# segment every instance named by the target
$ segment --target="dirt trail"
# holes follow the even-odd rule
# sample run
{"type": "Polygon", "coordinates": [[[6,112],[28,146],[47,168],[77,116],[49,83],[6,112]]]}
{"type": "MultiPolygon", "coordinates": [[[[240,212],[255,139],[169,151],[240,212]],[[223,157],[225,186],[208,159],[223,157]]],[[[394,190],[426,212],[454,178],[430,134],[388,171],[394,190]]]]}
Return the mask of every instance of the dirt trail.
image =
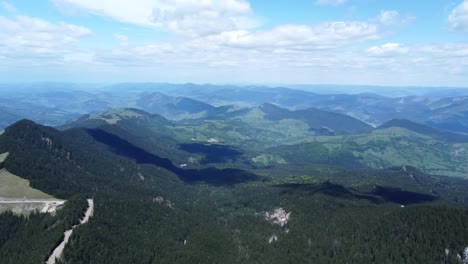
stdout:
{"type": "Polygon", "coordinates": [[[61,258],[62,253],[72,234],[74,229],[79,226],[83,224],[86,224],[93,215],[94,211],[94,202],[91,198],[87,200],[88,204],[88,208],[83,219],[80,220],[80,224],[73,226],[72,229],[65,231],[64,235],[64,239],[60,244],[60,245],[55,248],[53,252],[48,259],[46,263],[47,264],[55,264],[57,259],[61,258]]]}

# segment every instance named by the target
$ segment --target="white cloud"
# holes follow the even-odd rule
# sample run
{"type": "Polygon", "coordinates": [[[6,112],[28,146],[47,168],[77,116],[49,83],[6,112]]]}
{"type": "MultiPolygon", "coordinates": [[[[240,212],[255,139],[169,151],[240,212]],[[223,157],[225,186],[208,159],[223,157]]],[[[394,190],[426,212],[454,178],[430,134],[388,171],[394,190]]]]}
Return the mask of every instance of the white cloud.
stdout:
{"type": "Polygon", "coordinates": [[[316,0],[315,3],[319,5],[340,5],[346,2],[348,0],[316,0]]]}
{"type": "Polygon", "coordinates": [[[157,27],[175,33],[193,36],[219,33],[228,30],[233,30],[250,28],[255,26],[256,22],[252,15],[252,10],[250,4],[245,0],[134,0],[130,2],[126,0],[55,0],[71,4],[100,15],[111,17],[119,21],[141,25],[157,27]]]}
{"type": "Polygon", "coordinates": [[[129,42],[129,40],[128,36],[121,34],[114,34],[115,39],[118,41],[121,46],[128,46],[129,42]]]}
{"type": "Polygon", "coordinates": [[[25,16],[18,16],[11,18],[0,16],[0,55],[12,58],[52,58],[63,57],[64,54],[70,51],[74,44],[81,38],[91,34],[90,30],[84,27],[74,25],[65,23],[53,23],[37,18],[25,16]]]}
{"type": "Polygon", "coordinates": [[[420,52],[428,54],[435,58],[457,58],[459,59],[464,58],[468,58],[468,44],[464,43],[444,43],[446,44],[428,45],[421,45],[418,49],[420,52]]]}
{"type": "Polygon", "coordinates": [[[398,11],[392,10],[383,10],[378,17],[379,22],[383,24],[388,26],[393,25],[403,25],[408,24],[414,21],[415,18],[411,16],[402,16],[398,11]]]}
{"type": "MultiPolygon", "coordinates": [[[[252,21],[255,16],[247,0],[136,0],[132,2],[121,0],[55,0],[75,8],[79,6],[78,12],[92,13],[134,24],[158,28],[185,35],[190,37],[175,37],[159,42],[146,40],[144,44],[139,44],[137,38],[132,41],[125,35],[115,34],[112,46],[100,46],[99,50],[90,50],[89,46],[80,45],[82,39],[92,33],[89,29],[65,23],[54,23],[32,17],[11,15],[0,17],[0,73],[9,72],[11,68],[23,69],[32,73],[34,66],[50,76],[61,78],[72,73],[79,78],[86,73],[92,80],[117,81],[231,82],[326,83],[330,82],[417,85],[421,84],[440,85],[468,83],[468,73],[468,44],[408,45],[400,43],[389,43],[371,47],[363,52],[360,45],[348,49],[342,48],[382,37],[381,28],[408,23],[408,18],[395,11],[382,11],[378,20],[374,18],[366,22],[340,21],[319,23],[314,25],[302,25],[298,24],[282,25],[272,28],[258,28],[252,21]]],[[[122,27],[115,30],[121,34],[128,31],[122,27]]]]}
{"type": "Polygon", "coordinates": [[[409,48],[398,43],[389,43],[379,46],[374,46],[370,48],[366,51],[369,55],[382,57],[395,56],[407,54],[409,52],[409,48]]]}
{"type": "Polygon", "coordinates": [[[465,0],[453,10],[452,11],[449,16],[448,19],[450,29],[454,31],[467,32],[468,32],[468,0],[465,0]]]}
{"type": "Polygon", "coordinates": [[[16,13],[17,10],[16,10],[15,6],[14,6],[8,2],[2,1],[0,3],[0,8],[1,8],[10,13],[16,13]]]}
{"type": "Polygon", "coordinates": [[[333,48],[358,42],[369,40],[373,40],[379,38],[379,34],[377,26],[363,22],[327,22],[312,26],[302,25],[285,25],[277,27],[267,31],[251,32],[245,30],[224,32],[218,35],[208,37],[209,42],[215,43],[222,46],[241,48],[264,49],[272,50],[277,49],[310,50],[333,48]]]}

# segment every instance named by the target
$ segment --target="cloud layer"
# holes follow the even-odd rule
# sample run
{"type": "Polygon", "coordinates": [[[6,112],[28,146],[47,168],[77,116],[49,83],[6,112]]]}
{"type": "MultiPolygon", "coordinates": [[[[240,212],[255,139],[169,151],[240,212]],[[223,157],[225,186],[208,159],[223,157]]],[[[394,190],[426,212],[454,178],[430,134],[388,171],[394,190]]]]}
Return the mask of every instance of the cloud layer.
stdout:
{"type": "Polygon", "coordinates": [[[37,18],[26,16],[16,16],[11,18],[0,16],[0,56],[17,60],[26,59],[30,60],[37,57],[48,58],[62,57],[66,54],[73,52],[74,46],[80,39],[91,34],[91,30],[87,28],[65,23],[53,23],[37,18]]]}
{"type": "Polygon", "coordinates": [[[464,0],[461,4],[456,7],[450,14],[448,19],[449,25],[451,30],[455,31],[459,31],[463,32],[468,33],[468,0],[464,0]]]}
{"type": "Polygon", "coordinates": [[[256,22],[252,15],[252,11],[249,2],[242,0],[133,0],[130,5],[128,0],[59,0],[57,1],[75,6],[99,15],[111,17],[120,21],[140,25],[160,28],[167,31],[179,34],[192,36],[218,33],[223,31],[247,28],[254,26],[256,22]]]}
{"type": "MultiPolygon", "coordinates": [[[[264,25],[260,22],[251,4],[246,0],[132,0],[52,0],[62,8],[73,8],[73,12],[81,12],[141,27],[155,36],[166,30],[168,37],[163,40],[151,39],[138,41],[124,31],[120,22],[113,32],[108,32],[110,42],[100,45],[92,45],[104,38],[90,28],[63,22],[50,22],[43,18],[21,15],[21,11],[6,2],[0,2],[0,6],[6,13],[0,16],[0,57],[3,68],[51,65],[50,72],[62,72],[66,70],[98,76],[102,81],[129,81],[230,82],[345,83],[364,83],[416,85],[426,82],[432,84],[468,83],[468,43],[459,42],[409,43],[395,36],[399,31],[418,23],[413,16],[404,15],[397,10],[378,10],[367,19],[348,19],[324,21],[315,23],[300,23],[264,25]]],[[[464,0],[445,16],[446,22],[455,35],[462,35],[468,32],[468,0],[464,0]]],[[[343,8],[344,0],[319,0],[311,2],[311,8],[336,10],[343,8]],[[312,4],[334,5],[330,7],[317,7],[312,4]]]]}

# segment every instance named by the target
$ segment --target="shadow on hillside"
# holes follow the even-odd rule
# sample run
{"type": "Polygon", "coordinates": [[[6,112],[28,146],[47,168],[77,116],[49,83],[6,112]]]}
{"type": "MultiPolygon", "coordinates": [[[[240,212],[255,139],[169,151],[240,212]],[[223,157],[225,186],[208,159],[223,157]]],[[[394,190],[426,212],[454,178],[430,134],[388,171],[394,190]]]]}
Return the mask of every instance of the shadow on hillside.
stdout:
{"type": "Polygon", "coordinates": [[[401,190],[402,189],[376,186],[372,194],[377,195],[383,198],[387,201],[390,201],[395,203],[404,204],[402,205],[430,202],[434,201],[438,199],[438,197],[426,194],[419,193],[401,190]]]}
{"type": "Polygon", "coordinates": [[[320,184],[287,184],[275,185],[275,187],[284,188],[284,193],[290,194],[297,193],[306,195],[323,194],[337,198],[344,199],[364,199],[369,201],[373,203],[383,203],[384,201],[379,197],[371,195],[357,193],[350,190],[340,185],[332,183],[328,181],[320,184]]]}
{"type": "Polygon", "coordinates": [[[198,170],[192,169],[182,169],[174,165],[169,159],[160,157],[148,152],[143,149],[133,145],[127,141],[117,136],[100,129],[88,129],[87,131],[95,140],[108,146],[115,154],[132,159],[141,164],[150,164],[164,168],[176,174],[184,181],[190,183],[197,183],[202,182],[213,185],[220,186],[227,186],[255,180],[257,180],[258,176],[246,171],[235,169],[224,169],[210,168],[198,170]]]}
{"type": "Polygon", "coordinates": [[[400,189],[377,186],[372,193],[361,193],[347,188],[341,185],[331,183],[331,181],[319,184],[287,184],[275,185],[275,187],[285,188],[284,193],[300,193],[310,195],[318,194],[319,193],[338,198],[345,199],[364,199],[376,204],[387,202],[397,203],[405,205],[430,202],[439,199],[435,196],[420,193],[405,191],[400,189]]]}
{"type": "Polygon", "coordinates": [[[205,157],[201,161],[202,164],[217,163],[224,163],[230,160],[236,160],[243,154],[240,151],[233,149],[228,146],[220,145],[210,145],[195,143],[191,144],[183,144],[179,145],[179,149],[183,150],[190,153],[194,153],[203,154],[205,157]]]}

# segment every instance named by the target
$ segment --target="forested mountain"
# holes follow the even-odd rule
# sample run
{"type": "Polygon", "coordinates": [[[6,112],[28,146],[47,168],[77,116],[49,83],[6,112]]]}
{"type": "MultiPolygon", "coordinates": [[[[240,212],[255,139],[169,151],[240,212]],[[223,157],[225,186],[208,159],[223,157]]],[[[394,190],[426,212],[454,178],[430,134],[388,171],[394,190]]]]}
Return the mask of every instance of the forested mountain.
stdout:
{"type": "Polygon", "coordinates": [[[351,168],[359,167],[386,168],[397,166],[410,165],[432,174],[466,177],[468,170],[467,141],[465,135],[439,131],[435,129],[409,121],[401,120],[394,120],[374,130],[369,126],[351,117],[312,109],[293,111],[266,104],[249,110],[230,111],[224,117],[192,119],[181,122],[170,121],[158,115],[154,115],[135,109],[115,109],[100,114],[88,115],[66,125],[61,128],[89,128],[98,129],[115,134],[133,144],[146,149],[153,154],[172,160],[176,165],[184,164],[189,168],[200,168],[215,165],[222,168],[249,168],[282,164],[318,164],[351,168]]]}
{"type": "Polygon", "coordinates": [[[397,127],[404,128],[417,133],[453,143],[468,143],[468,135],[461,134],[441,131],[431,127],[407,120],[403,119],[394,119],[380,126],[379,129],[384,129],[393,127],[397,127]]]}
{"type": "Polygon", "coordinates": [[[181,118],[181,116],[188,114],[193,114],[215,110],[214,106],[195,100],[189,98],[177,97],[173,97],[162,94],[162,93],[155,92],[150,94],[143,96],[135,103],[140,108],[148,112],[161,115],[170,118],[181,118]]]}
{"type": "Polygon", "coordinates": [[[284,1],[248,0],[50,0],[34,1],[0,0],[0,264],[468,264],[468,37],[468,0],[432,1],[322,0],[284,1]]]}
{"type": "Polygon", "coordinates": [[[264,104],[259,107],[265,114],[265,118],[272,121],[278,121],[286,119],[295,119],[303,121],[309,125],[309,129],[313,131],[317,134],[340,135],[338,134],[356,134],[368,132],[372,130],[371,126],[363,122],[349,116],[332,112],[323,111],[313,108],[309,108],[304,110],[290,111],[286,109],[282,109],[272,104],[264,104]]]}
{"type": "Polygon", "coordinates": [[[63,218],[70,213],[76,221],[85,197],[95,199],[95,214],[91,220],[74,231],[60,261],[66,263],[285,263],[292,261],[302,263],[462,263],[463,252],[468,246],[468,182],[465,178],[468,171],[468,142],[465,135],[436,129],[441,122],[459,122],[463,128],[463,98],[391,98],[370,94],[344,95],[326,95],[283,88],[274,90],[276,97],[272,98],[272,90],[229,86],[212,93],[218,87],[187,85],[176,94],[170,85],[159,85],[160,91],[153,91],[154,84],[145,84],[128,91],[128,85],[112,86],[107,90],[56,92],[45,91],[8,97],[26,112],[4,111],[5,126],[24,116],[31,116],[38,120],[48,120],[49,115],[57,114],[56,129],[27,120],[21,120],[7,127],[0,137],[1,169],[28,181],[31,187],[54,197],[70,201],[55,215],[32,214],[27,218],[9,213],[0,215],[0,255],[3,263],[41,263],[62,238],[63,231],[73,223],[63,218]],[[361,120],[385,123],[376,129],[361,120]],[[49,107],[33,111],[34,105],[45,105],[49,107]],[[420,117],[423,124],[410,121],[420,117]],[[425,120],[422,112],[431,118],[425,120]],[[402,116],[409,119],[391,119],[402,116]]]}
{"type": "Polygon", "coordinates": [[[468,146],[467,143],[457,143],[421,134],[399,127],[392,127],[385,129],[379,129],[367,134],[331,137],[318,137],[310,140],[310,142],[297,144],[277,146],[263,151],[264,155],[270,155],[275,158],[270,163],[274,163],[277,159],[285,161],[282,163],[301,164],[324,164],[348,167],[359,167],[386,168],[396,166],[410,165],[432,174],[466,177],[468,171],[467,162],[468,158],[466,150],[468,146]]]}
{"type": "MultiPolygon", "coordinates": [[[[137,146],[122,138],[115,125],[70,129],[62,132],[27,121],[22,121],[6,129],[0,137],[0,152],[10,152],[4,164],[5,168],[31,181],[32,186],[58,197],[69,199],[72,195],[81,194],[94,197],[96,203],[95,214],[89,223],[75,230],[61,263],[196,263],[286,263],[291,259],[301,262],[313,261],[317,263],[358,263],[385,262],[431,263],[445,260],[449,263],[459,263],[457,257],[468,245],[468,212],[459,206],[467,202],[468,184],[465,180],[426,175],[413,168],[382,170],[344,170],[325,167],[281,166],[270,168],[253,169],[248,172],[216,169],[202,170],[177,168],[171,161],[151,153],[152,145],[137,146]],[[284,210],[288,215],[282,225],[275,224],[279,218],[265,218],[266,212],[280,216],[284,210]]],[[[3,214],[0,221],[17,222],[17,232],[31,232],[37,236],[60,237],[48,229],[26,229],[35,222],[56,220],[40,220],[45,216],[35,216],[27,220],[3,214]]],[[[2,236],[11,246],[0,246],[0,253],[5,263],[13,263],[23,248],[18,247],[24,237],[18,235],[13,239],[2,232],[2,236]]],[[[32,263],[42,255],[27,254],[22,256],[32,263]]],[[[53,248],[55,242],[42,241],[42,248],[53,248]]],[[[129,130],[125,130],[126,138],[139,137],[129,130]]],[[[118,111],[119,117],[128,116],[129,112],[118,111]]],[[[121,119],[117,124],[126,123],[121,119]]]]}

